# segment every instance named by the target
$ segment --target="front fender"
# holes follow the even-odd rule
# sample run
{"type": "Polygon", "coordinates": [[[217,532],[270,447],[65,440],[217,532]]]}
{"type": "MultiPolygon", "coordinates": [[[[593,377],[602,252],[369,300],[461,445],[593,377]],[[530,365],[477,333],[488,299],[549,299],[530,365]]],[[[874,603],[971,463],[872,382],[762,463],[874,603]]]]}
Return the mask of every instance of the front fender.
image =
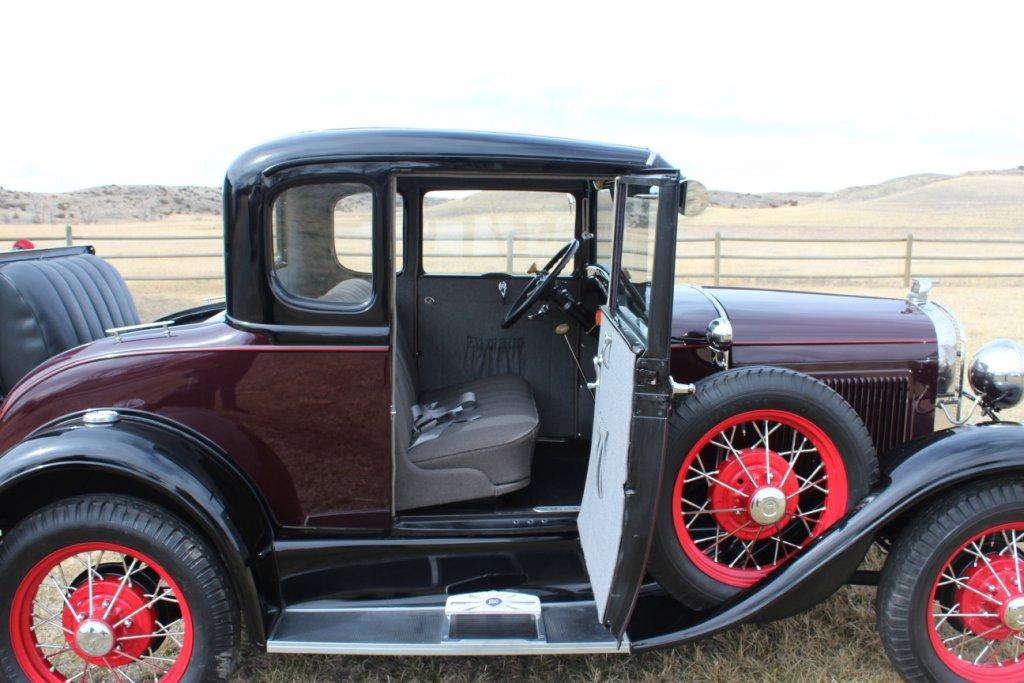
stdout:
{"type": "Polygon", "coordinates": [[[808,594],[823,599],[841,585],[857,565],[879,531],[904,516],[912,514],[938,494],[970,481],[991,477],[1024,474],[1024,427],[1016,423],[987,423],[944,430],[922,440],[910,443],[886,459],[880,482],[861,504],[836,525],[808,546],[802,553],[763,582],[731,599],[711,612],[701,613],[685,612],[670,626],[671,632],[659,632],[657,621],[665,622],[664,598],[652,597],[640,605],[630,632],[634,650],[671,646],[708,636],[745,622],[767,620],[792,612],[792,605],[805,605],[808,594]]]}
{"type": "Polygon", "coordinates": [[[12,510],[23,509],[25,500],[46,500],[53,482],[73,477],[77,484],[69,492],[90,491],[90,478],[127,484],[126,494],[137,490],[139,496],[161,504],[184,517],[208,538],[225,562],[248,624],[258,641],[263,638],[265,624],[254,578],[268,571],[260,552],[271,545],[272,529],[269,516],[253,488],[211,444],[168,421],[145,414],[123,412],[117,422],[105,425],[85,425],[77,415],[44,427],[0,456],[0,514],[5,525],[11,523],[12,510]]]}

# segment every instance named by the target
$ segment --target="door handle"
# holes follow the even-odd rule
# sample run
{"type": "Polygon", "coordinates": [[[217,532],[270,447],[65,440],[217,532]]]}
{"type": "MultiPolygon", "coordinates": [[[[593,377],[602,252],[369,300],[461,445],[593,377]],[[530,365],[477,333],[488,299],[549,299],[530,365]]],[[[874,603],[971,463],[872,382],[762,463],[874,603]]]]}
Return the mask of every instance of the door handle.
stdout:
{"type": "Polygon", "coordinates": [[[603,471],[602,473],[604,456],[607,448],[608,431],[602,427],[600,434],[597,452],[597,458],[595,474],[596,480],[596,492],[598,499],[603,498],[603,471]]]}

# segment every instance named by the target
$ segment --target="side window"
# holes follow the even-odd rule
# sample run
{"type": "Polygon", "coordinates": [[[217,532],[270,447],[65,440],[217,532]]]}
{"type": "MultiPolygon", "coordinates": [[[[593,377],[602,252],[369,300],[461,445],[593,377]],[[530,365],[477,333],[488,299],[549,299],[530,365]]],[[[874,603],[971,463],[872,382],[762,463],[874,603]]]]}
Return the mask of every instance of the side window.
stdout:
{"type": "Polygon", "coordinates": [[[370,187],[361,183],[346,182],[305,185],[287,189],[278,196],[272,207],[273,266],[279,282],[289,294],[305,299],[337,303],[347,307],[366,307],[373,297],[373,223],[374,197],[370,187]]]}
{"type": "Polygon", "coordinates": [[[614,222],[614,209],[613,198],[611,189],[606,187],[597,191],[596,239],[596,262],[604,266],[610,271],[612,261],[614,222]]]}
{"type": "Polygon", "coordinates": [[[560,192],[497,190],[476,191],[430,191],[423,198],[423,271],[429,274],[478,274],[491,272],[524,273],[534,261],[542,266],[559,247],[575,235],[576,203],[572,195],[560,192]]]}
{"type": "Polygon", "coordinates": [[[395,239],[395,275],[404,272],[404,244],[405,222],[404,199],[402,194],[396,194],[395,203],[394,229],[395,239]]]}

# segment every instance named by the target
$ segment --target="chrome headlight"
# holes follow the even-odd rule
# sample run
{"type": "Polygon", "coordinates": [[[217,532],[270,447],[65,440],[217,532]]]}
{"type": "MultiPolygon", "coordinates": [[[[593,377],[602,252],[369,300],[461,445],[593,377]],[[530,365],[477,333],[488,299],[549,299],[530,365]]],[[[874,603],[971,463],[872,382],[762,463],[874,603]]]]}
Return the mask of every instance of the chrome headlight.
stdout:
{"type": "Polygon", "coordinates": [[[917,305],[930,318],[935,329],[938,348],[938,376],[937,393],[939,397],[952,395],[958,397],[963,387],[964,362],[966,339],[963,327],[957,317],[943,305],[933,301],[929,301],[917,305]]]}
{"type": "Polygon", "coordinates": [[[996,409],[1008,408],[1017,405],[1024,396],[1024,347],[1010,339],[998,339],[985,344],[974,356],[970,364],[969,377],[970,385],[983,401],[996,409]]]}

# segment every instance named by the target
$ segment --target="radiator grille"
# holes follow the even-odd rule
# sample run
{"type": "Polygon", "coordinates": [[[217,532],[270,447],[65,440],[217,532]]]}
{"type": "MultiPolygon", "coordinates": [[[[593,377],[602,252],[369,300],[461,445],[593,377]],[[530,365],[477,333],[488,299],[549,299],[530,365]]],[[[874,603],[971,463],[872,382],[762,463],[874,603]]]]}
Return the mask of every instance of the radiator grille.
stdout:
{"type": "Polygon", "coordinates": [[[910,439],[910,407],[908,380],[906,375],[889,375],[887,376],[854,376],[823,378],[821,379],[843,397],[854,409],[865,423],[877,451],[881,454],[910,439]]]}

